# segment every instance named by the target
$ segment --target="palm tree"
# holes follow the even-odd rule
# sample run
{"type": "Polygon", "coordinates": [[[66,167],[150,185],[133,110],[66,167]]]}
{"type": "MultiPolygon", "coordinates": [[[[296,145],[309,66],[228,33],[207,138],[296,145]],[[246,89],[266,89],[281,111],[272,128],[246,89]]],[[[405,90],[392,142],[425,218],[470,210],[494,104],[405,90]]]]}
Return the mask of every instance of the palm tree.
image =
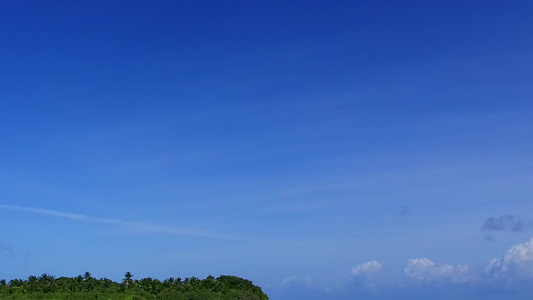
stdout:
{"type": "Polygon", "coordinates": [[[126,277],[123,280],[123,284],[124,284],[126,288],[130,286],[133,282],[133,278],[132,280],[133,274],[132,276],[131,272],[126,272],[124,276],[126,277]]]}
{"type": "Polygon", "coordinates": [[[55,284],[55,276],[46,274],[47,273],[43,273],[38,279],[40,287],[42,288],[43,292],[47,293],[50,292],[54,292],[56,289],[57,291],[57,284],[55,284]]]}
{"type": "Polygon", "coordinates": [[[165,287],[169,287],[173,286],[173,285],[175,281],[176,280],[172,277],[167,278],[169,279],[164,280],[164,282],[163,282],[165,287]]]}
{"type": "Polygon", "coordinates": [[[31,292],[36,291],[38,283],[38,278],[35,276],[32,275],[28,277],[28,287],[31,292]]]}
{"type": "Polygon", "coordinates": [[[152,287],[153,278],[148,277],[146,278],[145,278],[138,280],[137,285],[137,287],[139,287],[145,291],[151,293],[152,287]]]}
{"type": "Polygon", "coordinates": [[[84,281],[88,281],[92,279],[91,275],[92,275],[91,273],[87,271],[86,273],[85,271],[83,278],[84,276],[84,281]]]}
{"type": "Polygon", "coordinates": [[[10,280],[8,284],[11,286],[15,287],[19,286],[22,286],[24,283],[25,282],[21,279],[14,279],[10,280]]]}
{"type": "Polygon", "coordinates": [[[95,287],[95,282],[96,284],[95,278],[92,277],[90,271],[89,273],[88,271],[84,273],[83,278],[83,284],[84,288],[86,291],[90,291],[94,289],[95,287]]]}

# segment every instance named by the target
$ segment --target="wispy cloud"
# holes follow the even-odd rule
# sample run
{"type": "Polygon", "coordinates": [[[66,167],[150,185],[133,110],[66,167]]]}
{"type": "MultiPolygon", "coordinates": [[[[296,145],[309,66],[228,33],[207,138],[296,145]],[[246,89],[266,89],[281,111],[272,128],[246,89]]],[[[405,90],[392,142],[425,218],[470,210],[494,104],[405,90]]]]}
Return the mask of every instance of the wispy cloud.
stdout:
{"type": "Polygon", "coordinates": [[[283,280],[281,286],[284,287],[288,285],[311,285],[314,283],[312,279],[310,277],[306,276],[303,277],[299,276],[292,276],[283,280]]]}
{"type": "Polygon", "coordinates": [[[11,256],[13,256],[13,251],[11,247],[7,245],[3,244],[0,244],[0,257],[3,258],[11,256]]]}
{"type": "Polygon", "coordinates": [[[491,217],[485,220],[485,221],[481,228],[482,231],[503,231],[522,232],[526,230],[531,224],[531,223],[520,219],[513,215],[504,215],[506,216],[495,217],[491,217]]]}
{"type": "Polygon", "coordinates": [[[486,234],[483,238],[485,241],[492,242],[494,240],[491,234],[486,234]]]}
{"type": "Polygon", "coordinates": [[[406,216],[409,212],[409,207],[407,206],[403,206],[400,211],[400,216],[406,216]]]}
{"type": "Polygon", "coordinates": [[[225,239],[247,241],[251,241],[251,240],[218,232],[198,229],[190,229],[163,225],[154,223],[136,222],[111,218],[104,218],[80,214],[33,207],[18,206],[12,205],[0,204],[0,209],[10,210],[56,217],[68,219],[75,221],[96,223],[122,227],[138,233],[170,234],[177,235],[191,236],[220,239],[225,239]]]}

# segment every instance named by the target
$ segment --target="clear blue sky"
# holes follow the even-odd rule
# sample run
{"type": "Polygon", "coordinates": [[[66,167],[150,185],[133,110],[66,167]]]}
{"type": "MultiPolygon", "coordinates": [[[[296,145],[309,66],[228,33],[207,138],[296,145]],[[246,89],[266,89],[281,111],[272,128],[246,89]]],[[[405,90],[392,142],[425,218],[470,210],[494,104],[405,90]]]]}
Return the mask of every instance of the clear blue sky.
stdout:
{"type": "Polygon", "coordinates": [[[75,276],[89,270],[95,276],[120,280],[127,270],[136,277],[164,278],[231,274],[247,278],[262,287],[273,300],[306,299],[437,299],[528,299],[533,281],[533,142],[533,1],[33,1],[5,0],[0,6],[0,278],[12,279],[47,273],[59,276],[75,276]]]}

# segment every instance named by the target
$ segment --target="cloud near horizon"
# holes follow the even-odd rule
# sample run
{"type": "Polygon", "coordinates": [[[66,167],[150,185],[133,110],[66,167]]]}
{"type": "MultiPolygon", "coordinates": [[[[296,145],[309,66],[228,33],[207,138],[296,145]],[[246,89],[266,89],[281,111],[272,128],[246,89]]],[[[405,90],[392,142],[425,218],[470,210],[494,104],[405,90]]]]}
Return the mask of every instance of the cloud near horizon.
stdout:
{"type": "Polygon", "coordinates": [[[292,277],[287,278],[282,281],[281,286],[284,287],[290,285],[309,285],[313,284],[313,281],[310,277],[306,276],[290,276],[292,277]]]}
{"type": "Polygon", "coordinates": [[[410,299],[448,299],[453,296],[459,299],[485,299],[486,291],[494,291],[509,299],[526,299],[532,290],[533,278],[533,238],[528,242],[512,246],[500,258],[491,260],[487,264],[475,267],[465,264],[438,264],[427,258],[416,258],[408,259],[403,268],[403,279],[391,285],[382,285],[376,282],[366,285],[368,278],[383,271],[384,264],[375,259],[359,265],[353,266],[350,273],[354,279],[333,287],[324,287],[306,276],[293,276],[285,279],[277,289],[271,289],[274,295],[282,290],[289,291],[289,297],[283,299],[338,299],[347,300],[356,298],[381,300],[398,299],[398,295],[409,295],[410,299]]]}
{"type": "Polygon", "coordinates": [[[426,258],[415,258],[407,260],[407,261],[403,269],[403,274],[404,278],[410,281],[424,283],[443,281],[447,281],[455,283],[464,283],[473,280],[470,270],[469,265],[459,265],[437,264],[426,258]]]}
{"type": "Polygon", "coordinates": [[[352,267],[350,274],[355,277],[360,276],[364,276],[377,273],[377,272],[381,271],[384,265],[384,264],[379,262],[375,260],[373,260],[366,263],[352,267]]]}
{"type": "Polygon", "coordinates": [[[427,258],[416,258],[407,260],[403,270],[403,276],[408,282],[423,283],[427,283],[446,282],[458,284],[468,283],[491,284],[510,284],[533,283],[533,238],[528,242],[515,245],[511,247],[499,258],[490,260],[488,264],[483,268],[472,269],[467,265],[436,264],[427,258]]]}
{"type": "Polygon", "coordinates": [[[530,241],[522,244],[518,244],[512,247],[500,258],[491,260],[489,264],[485,269],[486,274],[493,280],[502,281],[509,283],[528,281],[533,281],[533,237],[530,241]]]}

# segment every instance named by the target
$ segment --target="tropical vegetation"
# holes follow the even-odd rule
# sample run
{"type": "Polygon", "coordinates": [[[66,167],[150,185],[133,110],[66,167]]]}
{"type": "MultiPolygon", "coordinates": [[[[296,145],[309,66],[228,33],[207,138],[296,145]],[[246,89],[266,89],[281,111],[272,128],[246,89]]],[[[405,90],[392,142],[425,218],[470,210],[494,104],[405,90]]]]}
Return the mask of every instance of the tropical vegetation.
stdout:
{"type": "Polygon", "coordinates": [[[218,300],[268,300],[268,296],[260,288],[248,280],[234,276],[224,275],[217,277],[209,276],[204,279],[193,277],[183,278],[169,278],[163,281],[149,277],[138,280],[129,272],[125,272],[123,282],[116,282],[106,278],[95,279],[89,272],[73,277],[57,277],[47,274],[39,276],[29,276],[27,280],[19,279],[14,279],[7,282],[5,279],[0,280],[0,300],[9,299],[34,299],[77,300],[93,299],[112,300],[218,300]]]}

